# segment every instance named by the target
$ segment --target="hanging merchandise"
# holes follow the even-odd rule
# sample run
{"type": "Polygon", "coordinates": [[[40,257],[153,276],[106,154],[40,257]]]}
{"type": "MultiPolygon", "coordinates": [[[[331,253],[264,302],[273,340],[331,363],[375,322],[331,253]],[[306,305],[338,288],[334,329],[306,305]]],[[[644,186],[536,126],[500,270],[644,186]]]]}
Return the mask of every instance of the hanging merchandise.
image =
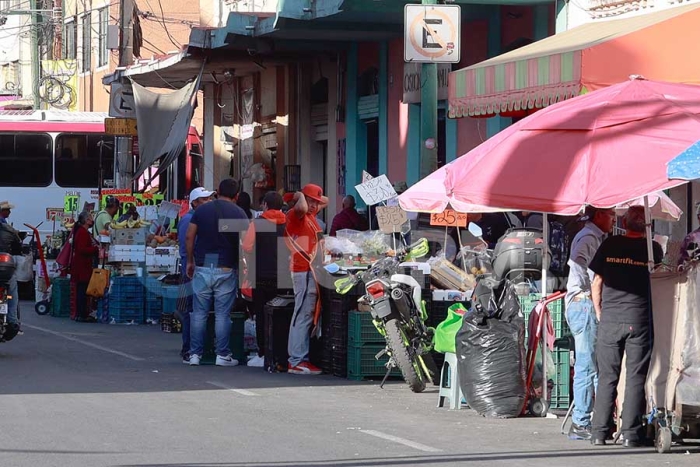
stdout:
{"type": "Polygon", "coordinates": [[[456,337],[456,347],[459,364],[460,386],[468,404],[482,416],[498,418],[512,418],[520,415],[525,400],[526,384],[524,345],[525,329],[524,320],[521,316],[517,316],[509,322],[489,317],[480,311],[465,316],[463,324],[456,337]]]}

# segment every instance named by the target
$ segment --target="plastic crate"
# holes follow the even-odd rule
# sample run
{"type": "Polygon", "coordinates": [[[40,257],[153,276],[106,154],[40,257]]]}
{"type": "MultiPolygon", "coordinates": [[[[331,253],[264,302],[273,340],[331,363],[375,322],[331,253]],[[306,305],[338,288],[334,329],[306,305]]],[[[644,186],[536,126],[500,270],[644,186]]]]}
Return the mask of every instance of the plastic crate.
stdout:
{"type": "MultiPolygon", "coordinates": [[[[564,307],[564,300],[563,298],[549,304],[548,308],[553,324],[555,334],[555,338],[559,338],[567,336],[571,333],[565,318],[564,307]]],[[[528,334],[529,324],[529,317],[532,311],[541,297],[539,294],[532,294],[526,297],[520,297],[520,305],[526,321],[526,339],[528,334]]]]}
{"type": "Polygon", "coordinates": [[[554,368],[548,368],[548,378],[553,384],[550,396],[550,407],[554,409],[568,409],[571,401],[571,369],[570,362],[571,354],[569,349],[556,349],[552,352],[552,356],[554,363],[554,368]]]}
{"type": "Polygon", "coordinates": [[[359,346],[371,343],[384,343],[384,338],[377,330],[373,323],[372,317],[369,312],[350,311],[348,314],[348,343],[351,345],[359,346]]]}
{"type": "MultiPolygon", "coordinates": [[[[389,359],[389,355],[385,355],[378,360],[374,357],[385,348],[385,344],[369,344],[362,346],[349,346],[347,349],[347,378],[353,380],[361,380],[370,377],[382,377],[386,374],[387,368],[385,366],[389,359]]],[[[401,373],[396,367],[389,375],[401,377],[401,373]]]]}
{"type": "Polygon", "coordinates": [[[146,323],[147,322],[159,321],[161,317],[163,305],[161,297],[157,299],[146,299],[145,304],[144,310],[146,323]]]}
{"type": "Polygon", "coordinates": [[[70,279],[63,277],[57,277],[52,280],[52,291],[50,315],[54,317],[66,317],[70,316],[71,308],[71,292],[70,279]]]}

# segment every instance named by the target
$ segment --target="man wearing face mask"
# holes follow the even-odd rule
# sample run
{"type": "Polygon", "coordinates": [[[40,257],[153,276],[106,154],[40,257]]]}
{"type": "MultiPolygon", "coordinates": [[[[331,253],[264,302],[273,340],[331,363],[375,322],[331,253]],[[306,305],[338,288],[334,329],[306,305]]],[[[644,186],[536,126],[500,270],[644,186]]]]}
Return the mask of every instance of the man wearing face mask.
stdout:
{"type": "Polygon", "coordinates": [[[317,323],[320,308],[318,286],[314,273],[314,265],[322,253],[321,238],[322,230],[317,221],[316,217],[319,211],[328,205],[328,198],[324,196],[321,186],[309,184],[294,195],[294,206],[287,214],[287,221],[285,235],[288,246],[292,254],[291,267],[295,300],[295,308],[290,329],[288,348],[289,357],[288,372],[292,374],[311,375],[320,375],[321,370],[309,362],[309,352],[310,330],[313,324],[317,323]]]}

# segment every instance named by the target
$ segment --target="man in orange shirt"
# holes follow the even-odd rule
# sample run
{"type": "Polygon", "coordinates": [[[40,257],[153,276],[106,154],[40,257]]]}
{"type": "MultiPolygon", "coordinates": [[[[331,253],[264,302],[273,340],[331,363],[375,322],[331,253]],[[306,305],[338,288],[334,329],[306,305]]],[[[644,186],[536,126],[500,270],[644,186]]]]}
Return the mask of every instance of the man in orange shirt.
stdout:
{"type": "Polygon", "coordinates": [[[320,308],[318,286],[314,273],[314,264],[321,259],[320,245],[322,231],[316,219],[317,213],[328,205],[328,198],[324,196],[322,188],[313,184],[309,184],[294,195],[294,207],[288,212],[285,236],[292,254],[291,268],[295,298],[295,308],[289,333],[288,350],[289,355],[288,372],[293,374],[310,375],[318,375],[322,371],[308,361],[309,353],[310,328],[318,322],[320,308]]]}

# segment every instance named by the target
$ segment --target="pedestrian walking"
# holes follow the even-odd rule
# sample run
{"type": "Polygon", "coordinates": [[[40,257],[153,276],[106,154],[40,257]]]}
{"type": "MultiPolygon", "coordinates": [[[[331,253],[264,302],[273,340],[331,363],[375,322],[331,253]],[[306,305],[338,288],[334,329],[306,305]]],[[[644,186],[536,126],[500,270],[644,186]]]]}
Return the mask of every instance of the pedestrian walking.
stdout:
{"type": "Polygon", "coordinates": [[[594,274],[588,267],[595,254],[605,238],[613,229],[616,212],[612,209],[600,209],[588,207],[582,220],[586,223],[574,238],[568,263],[570,270],[567,283],[567,293],[565,299],[565,316],[575,342],[575,359],[573,383],[574,407],[572,414],[572,422],[569,432],[569,439],[591,440],[591,414],[598,377],[595,352],[598,324],[591,296],[591,284],[594,274]]]}
{"type": "Polygon", "coordinates": [[[191,316],[189,365],[199,365],[204,351],[204,344],[208,314],[213,305],[215,314],[216,356],[216,366],[236,366],[239,362],[232,358],[229,343],[231,324],[230,314],[238,294],[239,252],[239,244],[240,232],[246,230],[249,225],[248,217],[234,202],[240,188],[238,182],[232,179],[225,179],[219,184],[218,199],[205,204],[196,209],[190,221],[186,235],[187,263],[187,276],[192,279],[193,299],[193,309],[191,316]]]}
{"type": "MultiPolygon", "coordinates": [[[[0,203],[0,252],[8,253],[14,256],[21,254],[21,243],[19,233],[8,221],[12,210],[16,207],[6,200],[0,203]]],[[[7,294],[11,297],[8,301],[8,310],[7,317],[8,323],[16,325],[19,329],[19,322],[18,309],[19,303],[17,273],[15,270],[8,284],[7,294]]]]}
{"type": "Polygon", "coordinates": [[[291,267],[295,300],[295,308],[290,329],[288,348],[289,357],[288,372],[292,374],[311,375],[320,375],[321,370],[309,362],[310,331],[313,324],[318,322],[320,307],[318,286],[314,273],[314,265],[320,257],[321,237],[322,230],[317,220],[317,213],[328,205],[328,198],[324,196],[322,188],[314,184],[307,184],[301,191],[296,193],[293,200],[294,206],[287,214],[286,239],[292,254],[291,267]]]}
{"type": "Polygon", "coordinates": [[[181,356],[184,363],[189,364],[190,350],[190,315],[193,309],[193,301],[191,280],[187,274],[187,258],[186,235],[191,219],[196,209],[200,206],[210,201],[214,192],[199,187],[192,190],[189,196],[189,202],[191,207],[190,211],[181,218],[177,228],[181,265],[181,284],[178,303],[178,318],[182,324],[182,341],[181,356]]]}
{"type": "MultiPolygon", "coordinates": [[[[604,445],[613,427],[611,423],[613,407],[617,397],[617,388],[620,376],[622,359],[626,352],[626,382],[622,414],[622,433],[624,447],[640,447],[644,441],[643,417],[646,412],[645,384],[650,363],[653,338],[653,327],[651,311],[651,291],[646,240],[644,208],[640,206],[631,206],[622,220],[627,233],[608,238],[601,245],[589,266],[595,274],[592,284],[592,299],[599,323],[596,359],[598,367],[599,377],[592,422],[592,444],[604,445]]],[[[660,244],[653,242],[653,260],[656,265],[661,262],[663,254],[660,244]]]]}

